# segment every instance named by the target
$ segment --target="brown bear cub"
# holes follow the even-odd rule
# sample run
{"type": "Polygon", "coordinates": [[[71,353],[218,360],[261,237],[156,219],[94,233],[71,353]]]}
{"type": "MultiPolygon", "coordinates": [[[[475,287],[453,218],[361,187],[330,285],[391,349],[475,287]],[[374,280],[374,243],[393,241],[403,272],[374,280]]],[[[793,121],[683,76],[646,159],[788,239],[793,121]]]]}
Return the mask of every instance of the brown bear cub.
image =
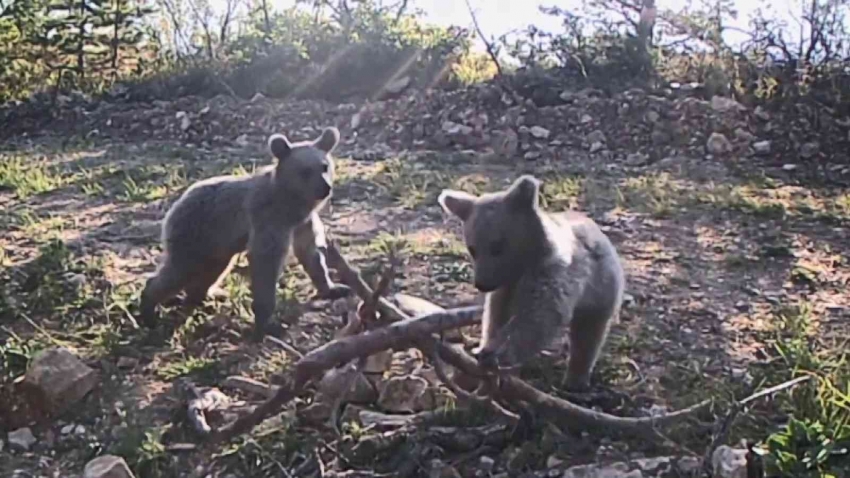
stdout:
{"type": "Polygon", "coordinates": [[[261,339],[276,305],[276,287],[291,245],[298,260],[306,270],[321,297],[332,299],[346,296],[351,292],[347,286],[333,283],[329,275],[325,257],[326,246],[323,226],[318,213],[331,198],[333,186],[334,164],[331,153],[338,144],[340,136],[337,128],[329,127],[316,140],[292,143],[282,134],[273,134],[268,140],[268,149],[277,160],[277,164],[265,166],[252,176],[219,176],[200,181],[190,186],[168,211],[163,221],[161,238],[164,256],[157,271],[147,282],[141,297],[141,318],[148,327],[156,323],[155,306],[182,291],[186,293],[185,303],[189,308],[198,306],[231,268],[236,254],[247,250],[255,324],[254,339],[261,339]]]}
{"type": "Polygon", "coordinates": [[[588,388],[591,374],[612,322],[619,316],[625,280],[623,268],[615,248],[593,220],[578,212],[546,213],[539,208],[539,181],[529,174],[519,178],[506,190],[477,197],[461,191],[443,190],[438,200],[443,209],[463,221],[463,236],[473,263],[475,287],[485,294],[485,308],[482,323],[482,341],[475,352],[481,364],[490,367],[501,365],[518,365],[536,355],[555,340],[565,335],[560,332],[569,327],[569,356],[567,388],[578,391],[588,388]]]}

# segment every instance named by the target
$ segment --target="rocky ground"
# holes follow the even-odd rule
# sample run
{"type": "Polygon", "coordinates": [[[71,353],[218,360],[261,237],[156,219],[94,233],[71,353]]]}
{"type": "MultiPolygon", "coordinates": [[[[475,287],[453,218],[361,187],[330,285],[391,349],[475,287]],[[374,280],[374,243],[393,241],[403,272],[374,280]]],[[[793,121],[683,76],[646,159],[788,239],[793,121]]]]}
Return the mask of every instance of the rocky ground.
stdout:
{"type": "MultiPolygon", "coordinates": [[[[307,395],[251,435],[214,449],[186,447],[197,440],[185,418],[186,385],[221,388],[235,414],[262,398],[225,380],[236,375],[267,383],[298,356],[270,340],[259,347],[244,340],[252,325],[246,279],[236,272],[224,283],[229,296],[212,300],[186,320],[175,307],[155,332],[134,327],[139,293],[157,258],[159,222],[170,203],[193,181],[221,173],[245,173],[271,160],[263,148],[268,134],[282,131],[295,140],[313,138],[325,125],[336,124],[343,133],[334,203],[324,215],[330,233],[349,260],[373,277],[391,247],[402,247],[404,262],[392,290],[451,306],[476,301],[458,225],[441,212],[435,198],[444,186],[479,192],[501,189],[521,173],[533,173],[544,181],[544,205],[550,210],[581,208],[603,225],[627,262],[628,294],[620,324],[615,327],[593,381],[607,399],[588,404],[620,416],[636,416],[688,406],[710,395],[725,400],[789,378],[775,349],[778,342],[816,337],[821,351],[838,350],[850,317],[847,228],[850,223],[848,123],[813,105],[750,108],[720,96],[708,101],[667,92],[626,91],[611,98],[593,90],[561,92],[559,104],[511,106],[497,87],[483,85],[460,91],[410,94],[383,103],[334,105],[320,102],[189,98],[148,104],[60,96],[55,110],[28,104],[2,112],[0,178],[2,290],[0,316],[0,476],[82,476],[84,463],[105,452],[122,457],[138,476],[318,476],[347,471],[349,476],[591,476],[575,466],[620,463],[615,476],[660,476],[650,457],[687,457],[675,462],[692,467],[708,451],[714,422],[726,411],[720,406],[660,432],[655,440],[621,438],[599,430],[561,430],[539,421],[518,431],[504,428],[490,418],[454,411],[417,428],[387,421],[454,402],[450,392],[440,387],[428,362],[415,349],[397,354],[353,394],[338,435],[307,395]],[[31,359],[50,347],[64,364],[78,364],[57,374],[72,385],[37,377],[51,368],[31,359]]],[[[302,269],[294,264],[281,284],[278,316],[285,324],[284,341],[304,352],[328,341],[342,325],[341,312],[353,304],[317,301],[302,269]]],[[[784,421],[781,403],[760,404],[737,423],[725,442],[762,439],[784,421]]],[[[563,363],[552,359],[524,373],[539,389],[562,397],[563,363]]],[[[475,326],[462,337],[472,347],[479,336],[475,326]]]]}

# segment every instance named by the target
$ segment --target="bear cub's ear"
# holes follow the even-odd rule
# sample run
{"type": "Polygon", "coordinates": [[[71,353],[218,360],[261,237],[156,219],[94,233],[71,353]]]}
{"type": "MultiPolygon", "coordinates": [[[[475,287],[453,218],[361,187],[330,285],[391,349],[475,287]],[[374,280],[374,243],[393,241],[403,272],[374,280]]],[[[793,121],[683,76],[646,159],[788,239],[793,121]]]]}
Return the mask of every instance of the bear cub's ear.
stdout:
{"type": "Polygon", "coordinates": [[[522,175],[514,182],[508,190],[506,196],[506,201],[514,208],[523,210],[528,209],[534,209],[538,208],[539,202],[539,193],[542,182],[531,175],[522,175]]]}
{"type": "Polygon", "coordinates": [[[445,211],[457,217],[465,222],[470,216],[473,210],[476,201],[476,197],[463,191],[444,189],[438,197],[438,202],[445,211]]]}
{"type": "Polygon", "coordinates": [[[271,154],[279,160],[285,159],[290,153],[292,149],[292,145],[286,137],[282,134],[272,134],[268,140],[268,148],[271,154]]]}
{"type": "Polygon", "coordinates": [[[321,136],[314,141],[314,146],[326,153],[332,152],[338,144],[340,139],[340,131],[335,127],[328,127],[322,132],[321,136]]]}

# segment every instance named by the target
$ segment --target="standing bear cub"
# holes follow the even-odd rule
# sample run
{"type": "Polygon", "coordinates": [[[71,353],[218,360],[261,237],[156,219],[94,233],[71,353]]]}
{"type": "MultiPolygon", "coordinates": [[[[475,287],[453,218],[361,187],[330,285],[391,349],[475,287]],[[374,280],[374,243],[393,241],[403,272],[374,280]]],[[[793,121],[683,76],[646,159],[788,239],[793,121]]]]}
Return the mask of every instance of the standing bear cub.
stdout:
{"type": "Polygon", "coordinates": [[[475,288],[486,294],[480,346],[474,351],[482,365],[492,368],[498,364],[517,365],[534,356],[564,334],[560,332],[569,326],[569,356],[567,387],[577,392],[588,388],[591,374],[611,324],[619,315],[624,289],[624,271],[616,250],[607,237],[591,219],[579,212],[547,213],[539,208],[540,182],[531,175],[523,175],[506,190],[477,197],[461,191],[444,190],[437,199],[443,209],[462,220],[464,239],[473,262],[475,288]]]}
{"type": "Polygon", "coordinates": [[[340,136],[337,128],[329,127],[316,140],[291,143],[284,135],[274,134],[268,138],[268,148],[278,164],[265,166],[252,176],[219,176],[200,181],[190,186],[168,211],[163,221],[161,238],[164,256],[157,271],[147,282],[141,296],[140,313],[145,326],[153,326],[156,321],[155,307],[182,290],[186,293],[185,304],[190,307],[198,306],[231,268],[236,254],[247,250],[255,324],[254,339],[263,337],[276,304],[276,287],[291,245],[298,260],[304,267],[321,297],[333,299],[349,295],[349,287],[332,283],[326,263],[324,228],[318,213],[332,195],[334,165],[331,153],[338,144],[340,136]]]}

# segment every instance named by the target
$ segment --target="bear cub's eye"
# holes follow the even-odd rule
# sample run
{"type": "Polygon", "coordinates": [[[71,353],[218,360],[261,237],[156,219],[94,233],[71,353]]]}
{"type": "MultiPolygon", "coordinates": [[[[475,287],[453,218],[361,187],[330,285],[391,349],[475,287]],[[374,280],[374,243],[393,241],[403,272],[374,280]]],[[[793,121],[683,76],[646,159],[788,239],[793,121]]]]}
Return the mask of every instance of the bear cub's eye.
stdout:
{"type": "Polygon", "coordinates": [[[490,252],[492,256],[500,256],[504,252],[505,246],[505,240],[499,240],[491,242],[490,247],[490,252]]]}
{"type": "Polygon", "coordinates": [[[325,164],[322,164],[321,169],[322,173],[327,173],[329,170],[329,166],[326,162],[325,164]]]}

